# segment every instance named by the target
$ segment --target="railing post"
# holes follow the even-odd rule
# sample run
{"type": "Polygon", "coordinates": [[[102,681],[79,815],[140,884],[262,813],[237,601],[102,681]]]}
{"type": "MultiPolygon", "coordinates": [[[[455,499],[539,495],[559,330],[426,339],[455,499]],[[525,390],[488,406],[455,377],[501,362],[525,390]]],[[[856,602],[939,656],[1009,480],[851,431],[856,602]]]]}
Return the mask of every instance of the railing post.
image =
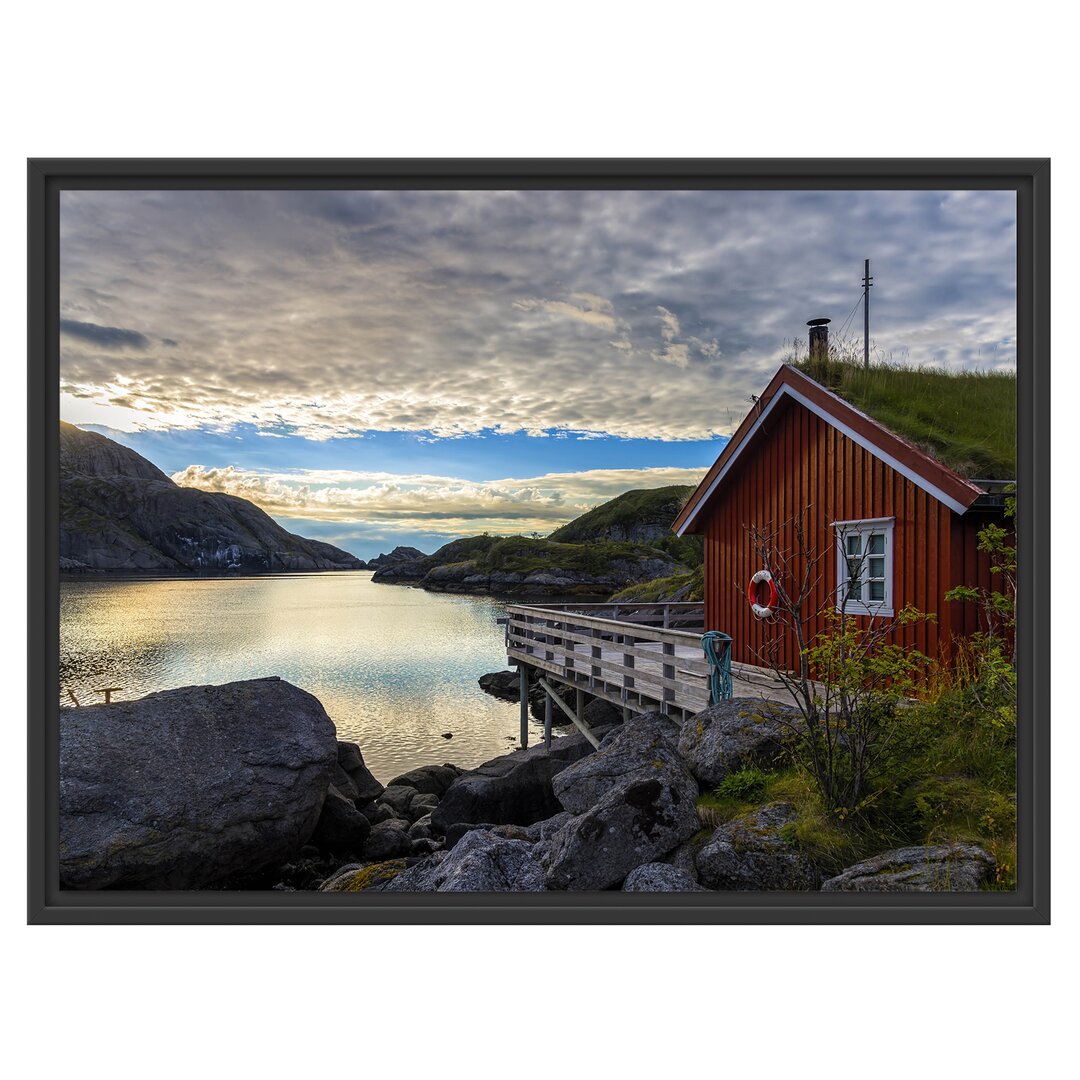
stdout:
{"type": "MultiPolygon", "coordinates": [[[[675,668],[674,664],[675,648],[673,643],[665,641],[662,645],[662,653],[665,658],[670,657],[672,662],[670,663],[665,662],[662,666],[662,673],[664,680],[675,680],[675,668]]],[[[665,684],[662,688],[661,713],[666,716],[669,711],[670,703],[675,700],[675,689],[665,684]]]]}
{"type": "Polygon", "coordinates": [[[545,689],[544,731],[545,747],[549,752],[551,748],[552,730],[552,702],[550,694],[545,689]]]}
{"type": "Polygon", "coordinates": [[[567,622],[562,623],[562,647],[565,667],[568,673],[575,671],[575,664],[574,653],[575,643],[567,637],[567,622]]]}
{"type": "MultiPolygon", "coordinates": [[[[627,675],[624,671],[623,676],[623,699],[627,701],[627,692],[634,689],[635,683],[634,677],[627,675]]],[[[635,667],[634,654],[623,652],[623,662],[624,666],[631,669],[635,667]]],[[[628,640],[626,639],[632,635],[622,634],[622,642],[624,646],[628,640]]]]}
{"type": "Polygon", "coordinates": [[[528,747],[528,723],[529,709],[528,686],[528,666],[519,662],[520,722],[520,745],[523,750],[528,747]]]}
{"type": "MultiPolygon", "coordinates": [[[[601,646],[597,644],[593,644],[590,649],[592,661],[590,679],[590,688],[595,687],[596,680],[600,678],[602,673],[600,662],[602,658],[602,650],[601,646]]],[[[595,627],[591,629],[591,635],[594,640],[601,640],[600,635],[600,631],[595,627]]]]}

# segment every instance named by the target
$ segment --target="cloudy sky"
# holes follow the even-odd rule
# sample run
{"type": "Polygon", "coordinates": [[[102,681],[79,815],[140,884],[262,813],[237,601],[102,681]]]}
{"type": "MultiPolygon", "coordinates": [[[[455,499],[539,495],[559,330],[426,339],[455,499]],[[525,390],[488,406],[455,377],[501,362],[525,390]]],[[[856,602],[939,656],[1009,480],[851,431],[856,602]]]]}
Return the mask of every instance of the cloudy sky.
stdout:
{"type": "Polygon", "coordinates": [[[1002,192],[86,192],[61,196],[61,416],[125,442],[183,483],[249,497],[293,531],[326,539],[367,558],[400,542],[431,550],[452,537],[476,533],[547,532],[589,507],[631,487],[697,482],[810,317],[825,316],[861,346],[860,284],[864,257],[873,259],[872,338],[876,356],[896,362],[997,369],[1015,364],[1015,198],[1002,192]]]}

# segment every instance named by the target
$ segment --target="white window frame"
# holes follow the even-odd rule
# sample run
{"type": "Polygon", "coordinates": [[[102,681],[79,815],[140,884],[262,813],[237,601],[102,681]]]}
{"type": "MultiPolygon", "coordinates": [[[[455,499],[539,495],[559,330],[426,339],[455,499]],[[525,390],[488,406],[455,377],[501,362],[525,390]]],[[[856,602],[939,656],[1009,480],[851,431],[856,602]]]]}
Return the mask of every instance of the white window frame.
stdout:
{"type": "MultiPolygon", "coordinates": [[[[830,523],[836,534],[837,571],[836,610],[848,615],[875,616],[894,616],[893,543],[895,518],[855,519],[830,523]],[[856,533],[863,537],[861,559],[867,559],[866,540],[869,536],[883,534],[885,551],[884,601],[853,600],[844,601],[845,590],[849,579],[846,537],[856,533]]],[[[869,583],[864,579],[864,588],[869,583]]]]}

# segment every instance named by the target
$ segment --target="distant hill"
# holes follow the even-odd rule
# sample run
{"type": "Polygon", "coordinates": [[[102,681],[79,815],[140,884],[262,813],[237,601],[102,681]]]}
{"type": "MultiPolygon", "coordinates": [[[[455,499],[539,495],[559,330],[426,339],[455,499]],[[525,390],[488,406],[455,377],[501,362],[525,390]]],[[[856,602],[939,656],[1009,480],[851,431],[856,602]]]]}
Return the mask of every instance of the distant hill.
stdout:
{"type": "Polygon", "coordinates": [[[60,562],[62,570],[146,571],[227,570],[262,572],[363,569],[366,564],[333,545],[290,534],[253,503],[235,496],[181,487],[143,456],[101,435],[60,422],[60,562]]]}
{"type": "Polygon", "coordinates": [[[381,561],[373,580],[382,583],[417,584],[431,590],[527,596],[609,595],[616,591],[654,579],[690,574],[703,562],[701,537],[678,538],[671,533],[670,524],[693,489],[682,485],[663,488],[631,490],[587,512],[545,538],[479,536],[449,542],[433,554],[417,558],[381,561]]]}
{"type": "Polygon", "coordinates": [[[671,536],[671,524],[694,489],[692,486],[673,485],[654,489],[632,489],[590,510],[550,534],[549,540],[559,543],[577,543],[596,540],[647,542],[671,536]]]}

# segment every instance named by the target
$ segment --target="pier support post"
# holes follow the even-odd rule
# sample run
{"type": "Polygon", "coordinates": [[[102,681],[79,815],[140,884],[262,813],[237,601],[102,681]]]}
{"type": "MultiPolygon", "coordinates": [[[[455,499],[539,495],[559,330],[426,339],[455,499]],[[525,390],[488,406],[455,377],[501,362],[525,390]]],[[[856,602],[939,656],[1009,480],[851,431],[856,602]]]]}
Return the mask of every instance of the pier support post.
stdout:
{"type": "Polygon", "coordinates": [[[549,752],[551,748],[552,710],[552,701],[550,693],[545,691],[544,730],[545,747],[549,752]]]}
{"type": "Polygon", "coordinates": [[[524,664],[519,664],[520,721],[520,747],[523,749],[527,748],[528,740],[529,698],[528,693],[528,667],[524,664]]]}

